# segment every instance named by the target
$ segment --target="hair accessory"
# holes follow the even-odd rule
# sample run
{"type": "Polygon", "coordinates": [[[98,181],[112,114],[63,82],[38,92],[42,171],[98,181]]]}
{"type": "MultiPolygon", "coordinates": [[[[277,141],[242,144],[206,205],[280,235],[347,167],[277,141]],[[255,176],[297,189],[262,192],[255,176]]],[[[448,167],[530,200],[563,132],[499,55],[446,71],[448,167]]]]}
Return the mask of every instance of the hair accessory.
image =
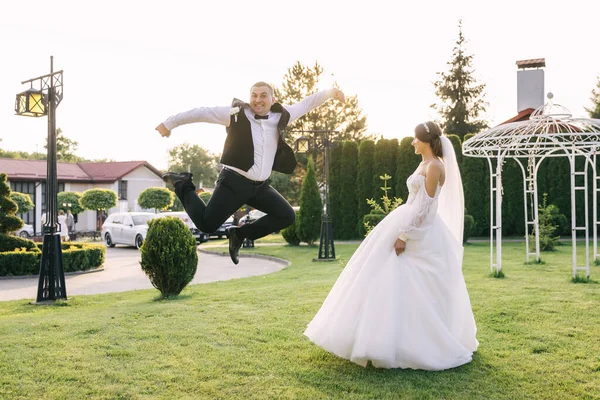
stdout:
{"type": "Polygon", "coordinates": [[[427,124],[428,123],[423,123],[422,124],[425,128],[425,129],[429,135],[430,132],[429,128],[427,124]]]}

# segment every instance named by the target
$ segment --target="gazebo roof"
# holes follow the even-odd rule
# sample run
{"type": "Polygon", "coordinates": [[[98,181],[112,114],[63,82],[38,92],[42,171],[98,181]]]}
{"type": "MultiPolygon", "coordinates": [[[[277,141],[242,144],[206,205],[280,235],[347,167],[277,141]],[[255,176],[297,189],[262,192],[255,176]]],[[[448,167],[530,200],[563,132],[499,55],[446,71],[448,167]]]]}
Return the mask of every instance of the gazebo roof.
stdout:
{"type": "Polygon", "coordinates": [[[507,123],[499,125],[474,136],[463,143],[463,155],[474,157],[497,157],[501,155],[505,157],[558,156],[564,156],[568,152],[575,152],[579,154],[586,154],[600,150],[600,120],[596,119],[574,118],[567,109],[559,105],[548,103],[532,112],[529,120],[507,123]]]}

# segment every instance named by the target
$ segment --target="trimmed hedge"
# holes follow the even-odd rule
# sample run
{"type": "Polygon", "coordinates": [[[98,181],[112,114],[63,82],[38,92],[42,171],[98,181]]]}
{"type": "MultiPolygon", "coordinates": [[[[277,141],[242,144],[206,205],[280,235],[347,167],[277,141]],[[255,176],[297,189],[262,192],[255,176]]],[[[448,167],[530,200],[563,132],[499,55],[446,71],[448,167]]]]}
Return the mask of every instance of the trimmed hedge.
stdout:
{"type": "Polygon", "coordinates": [[[36,243],[30,240],[26,239],[16,236],[4,234],[0,234],[0,252],[5,252],[23,248],[30,250],[36,248],[36,243]]]}
{"type": "MultiPolygon", "coordinates": [[[[42,243],[34,243],[33,247],[28,249],[23,247],[10,251],[0,252],[0,276],[10,276],[33,275],[39,274],[39,270],[42,252],[42,243]]],[[[105,261],[105,245],[71,243],[66,242],[62,244],[63,266],[64,272],[71,272],[88,270],[100,267],[105,261]]]]}
{"type": "Polygon", "coordinates": [[[293,246],[297,246],[299,245],[301,241],[297,234],[296,229],[296,228],[298,224],[298,213],[296,213],[295,222],[291,225],[283,229],[281,232],[283,239],[289,244],[293,246]]]}

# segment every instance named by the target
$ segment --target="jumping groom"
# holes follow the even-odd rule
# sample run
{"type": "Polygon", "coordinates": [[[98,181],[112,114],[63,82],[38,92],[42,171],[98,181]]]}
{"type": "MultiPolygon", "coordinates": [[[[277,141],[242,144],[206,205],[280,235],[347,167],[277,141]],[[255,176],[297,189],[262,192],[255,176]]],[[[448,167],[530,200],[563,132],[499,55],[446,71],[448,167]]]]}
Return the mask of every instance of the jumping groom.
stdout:
{"type": "Polygon", "coordinates": [[[164,181],[172,184],[187,213],[198,228],[207,233],[216,231],[228,217],[245,204],[264,212],[267,214],[253,222],[229,229],[229,253],[234,264],[239,264],[239,250],[245,238],[255,240],[293,224],[295,220],[295,213],[285,198],[269,185],[271,172],[275,171],[292,174],[297,163],[293,151],[284,141],[285,127],[294,121],[331,98],[343,102],[345,98],[343,92],[336,88],[320,91],[295,104],[283,106],[274,102],[272,86],[264,82],[258,82],[251,87],[249,104],[235,98],[230,106],[197,108],[170,117],[155,129],[164,137],[169,137],[172,129],[185,124],[200,122],[217,123],[225,126],[227,134],[220,162],[223,166],[208,204],[204,203],[197,195],[189,173],[168,172],[163,177],[164,181]]]}

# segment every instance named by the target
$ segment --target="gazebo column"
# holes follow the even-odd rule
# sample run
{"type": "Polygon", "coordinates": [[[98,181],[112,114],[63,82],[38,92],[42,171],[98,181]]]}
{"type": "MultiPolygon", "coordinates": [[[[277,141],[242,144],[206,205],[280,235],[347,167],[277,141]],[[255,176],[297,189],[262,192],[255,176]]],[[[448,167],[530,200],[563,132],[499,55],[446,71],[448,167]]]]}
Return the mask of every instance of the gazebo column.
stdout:
{"type": "Polygon", "coordinates": [[[497,274],[501,271],[502,265],[502,192],[502,166],[504,159],[504,155],[498,154],[495,171],[490,157],[488,157],[488,163],[490,170],[490,272],[494,274],[494,266],[497,274]],[[496,251],[494,252],[494,246],[496,251]]]}
{"type": "Polygon", "coordinates": [[[577,276],[577,271],[586,270],[586,277],[589,278],[590,274],[589,249],[589,232],[588,221],[589,217],[588,202],[587,168],[589,160],[586,156],[583,171],[577,171],[577,167],[576,162],[578,153],[574,147],[568,157],[570,165],[571,179],[571,208],[572,242],[572,270],[574,280],[577,276]],[[586,260],[585,265],[578,265],[577,252],[577,231],[585,232],[586,251],[585,258],[586,260]],[[578,227],[576,218],[577,196],[577,192],[583,192],[584,198],[584,208],[585,212],[584,219],[584,224],[578,227]],[[578,176],[581,179],[578,181],[578,176]]]}

